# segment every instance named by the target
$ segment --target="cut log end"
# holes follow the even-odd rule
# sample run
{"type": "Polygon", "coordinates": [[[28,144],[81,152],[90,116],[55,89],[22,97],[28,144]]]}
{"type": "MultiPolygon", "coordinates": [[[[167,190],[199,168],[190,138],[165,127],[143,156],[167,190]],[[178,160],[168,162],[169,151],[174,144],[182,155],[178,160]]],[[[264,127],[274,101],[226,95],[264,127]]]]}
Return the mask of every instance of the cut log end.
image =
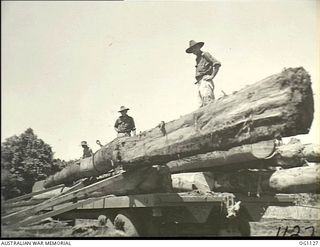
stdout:
{"type": "Polygon", "coordinates": [[[290,68],[285,70],[283,74],[284,79],[282,83],[290,82],[292,84],[291,88],[292,102],[292,112],[296,112],[296,114],[292,114],[287,120],[292,124],[293,128],[289,128],[285,129],[286,135],[291,136],[298,133],[292,133],[292,129],[300,129],[301,126],[305,126],[305,128],[301,128],[300,134],[308,134],[313,120],[314,108],[314,102],[310,76],[307,72],[302,66],[297,68],[290,68]]]}

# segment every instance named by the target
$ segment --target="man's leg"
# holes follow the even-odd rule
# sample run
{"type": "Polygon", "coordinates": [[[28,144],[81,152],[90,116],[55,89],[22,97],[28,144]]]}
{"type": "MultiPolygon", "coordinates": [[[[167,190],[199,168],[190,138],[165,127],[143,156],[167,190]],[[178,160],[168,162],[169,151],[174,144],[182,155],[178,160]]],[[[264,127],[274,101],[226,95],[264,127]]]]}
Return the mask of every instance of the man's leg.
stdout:
{"type": "Polygon", "coordinates": [[[200,109],[202,107],[204,102],[203,101],[203,97],[201,95],[200,88],[200,84],[199,86],[200,82],[199,81],[198,86],[198,102],[200,109]]]}
{"type": "Polygon", "coordinates": [[[201,79],[199,82],[199,86],[198,86],[200,98],[201,98],[202,104],[201,106],[204,106],[210,103],[215,100],[214,93],[214,85],[212,80],[201,79]]]}

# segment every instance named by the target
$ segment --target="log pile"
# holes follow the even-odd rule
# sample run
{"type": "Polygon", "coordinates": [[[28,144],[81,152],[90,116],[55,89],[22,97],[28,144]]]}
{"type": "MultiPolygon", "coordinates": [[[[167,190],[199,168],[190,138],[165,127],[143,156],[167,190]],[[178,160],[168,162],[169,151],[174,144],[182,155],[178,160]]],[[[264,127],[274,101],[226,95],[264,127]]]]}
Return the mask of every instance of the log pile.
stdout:
{"type": "Polygon", "coordinates": [[[67,167],[43,181],[43,186],[49,192],[40,196],[51,197],[46,202],[3,216],[2,220],[8,223],[12,222],[17,223],[31,213],[37,215],[24,220],[26,224],[39,219],[39,212],[51,206],[76,199],[92,198],[109,194],[118,195],[163,192],[199,190],[203,192],[224,192],[260,195],[264,193],[320,193],[320,145],[304,144],[294,138],[287,144],[281,144],[281,138],[308,133],[313,119],[314,108],[310,77],[303,67],[287,69],[232,94],[219,99],[206,106],[176,120],[163,124],[161,129],[157,127],[141,133],[137,136],[117,138],[100,149],[92,157],[84,159],[67,167]],[[62,193],[53,186],[63,184],[70,186],[76,181],[85,178],[97,179],[100,175],[116,171],[119,167],[123,168],[122,173],[102,179],[95,183],[77,188],[71,187],[62,193]]]}
{"type": "Polygon", "coordinates": [[[94,177],[104,174],[120,166],[126,169],[136,170],[155,165],[166,165],[172,175],[173,187],[177,190],[188,190],[197,189],[224,192],[252,192],[258,194],[263,191],[274,192],[305,192],[309,191],[318,192],[318,166],[308,166],[309,162],[320,162],[320,145],[302,144],[298,139],[293,139],[285,145],[281,144],[281,138],[295,135],[308,133],[313,119],[314,108],[310,77],[303,67],[286,69],[280,72],[230,95],[223,97],[204,107],[173,121],[162,124],[162,129],[157,127],[133,137],[117,138],[100,149],[92,157],[81,160],[46,179],[43,186],[47,188],[61,183],[69,184],[81,178],[94,177]]]}
{"type": "Polygon", "coordinates": [[[258,169],[238,170],[226,172],[197,172],[172,174],[172,180],[173,188],[177,191],[184,191],[199,190],[202,192],[214,191],[215,192],[224,192],[241,193],[251,195],[256,195],[260,196],[264,193],[320,193],[320,165],[315,164],[295,168],[285,169],[273,171],[274,170],[258,169]]]}
{"type": "Polygon", "coordinates": [[[169,162],[167,164],[172,174],[173,187],[178,191],[186,191],[196,189],[203,191],[229,192],[254,194],[258,195],[264,192],[271,193],[320,193],[320,146],[313,144],[302,144],[297,138],[292,138],[289,143],[280,145],[275,141],[265,141],[253,144],[249,144],[233,148],[226,151],[216,151],[189,157],[169,162]]]}
{"type": "Polygon", "coordinates": [[[239,159],[241,163],[254,161],[261,156],[265,158],[272,154],[272,143],[252,145],[251,144],[278,138],[308,133],[313,117],[314,108],[310,77],[302,67],[285,69],[280,73],[273,75],[232,94],[219,99],[210,104],[180,118],[163,124],[161,129],[157,127],[132,137],[117,138],[97,151],[91,159],[83,160],[77,165],[73,165],[48,178],[44,184],[46,188],[62,183],[69,183],[72,179],[76,180],[84,177],[101,175],[120,165],[128,169],[156,165],[162,165],[174,160],[178,160],[200,154],[206,156],[208,152],[216,152],[208,154],[209,158],[200,156],[200,160],[216,159],[216,163],[224,164],[223,158],[226,152],[231,157],[227,159],[228,164],[239,159]],[[271,147],[265,148],[268,144],[271,147]]]}
{"type": "Polygon", "coordinates": [[[273,140],[260,142],[252,144],[248,144],[232,148],[226,151],[215,151],[188,157],[168,162],[167,164],[170,169],[171,173],[188,172],[207,170],[214,170],[225,171],[238,169],[253,168],[279,167],[286,168],[301,166],[307,164],[307,162],[320,162],[320,146],[312,144],[303,144],[297,139],[293,138],[288,144],[278,146],[273,140]]]}

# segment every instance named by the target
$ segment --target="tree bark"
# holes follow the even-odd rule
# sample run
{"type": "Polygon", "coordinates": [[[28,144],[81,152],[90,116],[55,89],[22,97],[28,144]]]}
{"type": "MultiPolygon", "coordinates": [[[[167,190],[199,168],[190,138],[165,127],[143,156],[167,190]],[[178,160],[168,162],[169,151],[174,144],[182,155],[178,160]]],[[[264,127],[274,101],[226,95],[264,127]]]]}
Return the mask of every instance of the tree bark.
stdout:
{"type": "Polygon", "coordinates": [[[220,172],[204,172],[186,173],[172,174],[172,184],[175,191],[185,191],[198,190],[202,192],[210,191],[217,192],[225,192],[236,193],[251,194],[255,195],[260,194],[266,192],[273,193],[277,190],[269,187],[269,179],[273,172],[274,171],[255,171],[243,170],[245,171],[228,172],[230,173],[220,172]]]}
{"type": "Polygon", "coordinates": [[[299,139],[293,138],[292,138],[288,144],[277,147],[276,153],[275,154],[272,160],[274,162],[274,166],[279,166],[287,168],[300,166],[306,164],[306,161],[311,162],[320,162],[320,147],[319,145],[311,144],[302,144],[299,139]]]}
{"type": "Polygon", "coordinates": [[[269,170],[245,170],[226,173],[227,172],[204,172],[188,173],[172,174],[172,180],[173,188],[178,191],[184,191],[199,190],[203,192],[208,191],[252,194],[257,195],[264,193],[274,193],[278,192],[289,193],[320,193],[320,165],[309,165],[311,166],[306,166],[275,171],[269,170]]]}
{"type": "Polygon", "coordinates": [[[211,173],[209,172],[196,172],[192,173],[188,173],[174,174],[172,176],[172,185],[173,189],[177,192],[183,192],[188,191],[197,190],[204,193],[210,191],[214,190],[214,179],[211,173]]]}
{"type": "Polygon", "coordinates": [[[212,171],[217,170],[222,171],[233,171],[237,169],[257,168],[274,167],[290,168],[304,165],[308,162],[320,162],[320,150],[319,145],[309,144],[303,144],[297,139],[293,138],[287,145],[276,146],[274,141],[264,141],[253,144],[248,144],[232,148],[226,151],[216,151],[184,158],[177,160],[168,162],[167,165],[172,173],[203,171],[212,171]]]}
{"type": "MultiPolygon", "coordinates": [[[[227,150],[236,146],[272,139],[278,136],[283,137],[308,133],[313,119],[313,98],[310,77],[303,67],[290,68],[247,87],[233,94],[216,100],[210,104],[180,118],[166,123],[161,129],[157,127],[133,137],[118,138],[103,147],[94,154],[93,161],[95,167],[102,167],[101,172],[111,169],[113,165],[121,164],[126,167],[133,166],[150,166],[156,164],[164,164],[172,160],[207,152],[219,150],[227,150]]],[[[50,186],[49,182],[45,186],[50,186]]]]}
{"type": "Polygon", "coordinates": [[[273,173],[269,180],[269,187],[275,189],[280,192],[301,193],[307,192],[314,193],[320,193],[320,165],[313,165],[301,167],[282,170],[277,171],[273,173]]]}
{"type": "Polygon", "coordinates": [[[183,116],[179,119],[165,124],[166,135],[164,136],[158,127],[144,132],[140,136],[115,140],[101,150],[107,149],[110,159],[129,165],[143,165],[147,163],[163,163],[181,157],[217,150],[226,150],[232,147],[264,140],[269,140],[279,135],[283,137],[306,133],[308,133],[313,119],[313,99],[310,78],[306,71],[302,68],[295,68],[286,70],[247,87],[229,96],[220,99],[190,114],[183,116]]]}
{"type": "Polygon", "coordinates": [[[226,151],[215,151],[204,154],[200,154],[184,158],[178,160],[170,161],[167,165],[172,173],[187,172],[205,171],[220,170],[229,170],[233,171],[237,169],[243,169],[253,167],[261,167],[261,163],[257,161],[265,159],[273,154],[276,150],[275,143],[272,139],[271,141],[264,141],[253,144],[248,144],[232,148],[226,151]]]}

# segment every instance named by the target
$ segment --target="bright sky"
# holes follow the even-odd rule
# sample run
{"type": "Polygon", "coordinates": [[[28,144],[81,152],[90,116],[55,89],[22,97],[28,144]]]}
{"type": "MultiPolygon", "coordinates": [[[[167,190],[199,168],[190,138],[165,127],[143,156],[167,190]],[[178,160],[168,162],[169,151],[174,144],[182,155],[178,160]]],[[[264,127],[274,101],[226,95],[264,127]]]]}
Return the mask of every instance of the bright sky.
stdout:
{"type": "Polygon", "coordinates": [[[130,108],[129,115],[134,117],[138,132],[155,127],[161,120],[168,121],[176,119],[197,109],[197,90],[194,84],[195,56],[185,53],[190,39],[206,42],[203,51],[208,51],[221,62],[222,66],[215,80],[217,96],[221,95],[221,89],[228,94],[280,71],[285,67],[303,66],[311,75],[316,102],[316,114],[310,134],[302,139],[314,143],[319,132],[319,98],[320,12],[319,1],[313,0],[304,1],[300,0],[262,1],[251,1],[161,2],[139,2],[33,1],[2,1],[1,23],[2,27],[1,57],[2,105],[2,141],[15,134],[20,134],[30,126],[39,137],[52,146],[56,158],[69,159],[79,158],[82,153],[80,142],[85,139],[94,150],[99,149],[94,140],[99,139],[104,144],[113,140],[116,136],[113,126],[118,114],[119,106],[124,105],[130,108]]]}

